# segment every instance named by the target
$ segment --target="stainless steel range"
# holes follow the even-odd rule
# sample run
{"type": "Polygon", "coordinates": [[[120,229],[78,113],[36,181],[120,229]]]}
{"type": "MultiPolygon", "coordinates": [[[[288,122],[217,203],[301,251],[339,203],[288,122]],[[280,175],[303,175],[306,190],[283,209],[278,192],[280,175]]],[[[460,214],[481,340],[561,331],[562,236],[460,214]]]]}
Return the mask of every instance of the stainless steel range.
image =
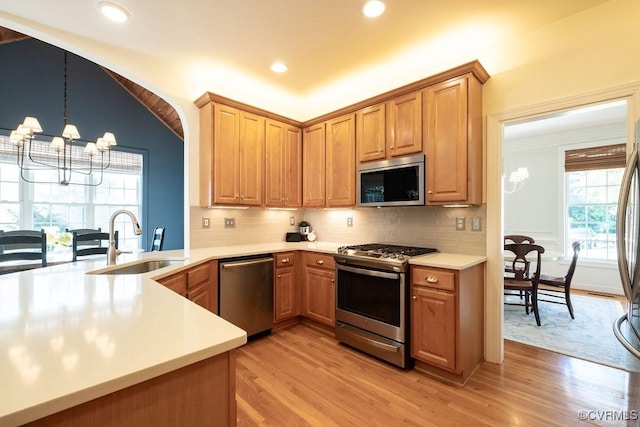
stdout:
{"type": "Polygon", "coordinates": [[[437,252],[437,249],[385,244],[365,244],[340,247],[334,257],[336,264],[336,338],[345,343],[403,368],[409,368],[412,364],[409,349],[409,275],[408,262],[411,257],[437,252]]]}

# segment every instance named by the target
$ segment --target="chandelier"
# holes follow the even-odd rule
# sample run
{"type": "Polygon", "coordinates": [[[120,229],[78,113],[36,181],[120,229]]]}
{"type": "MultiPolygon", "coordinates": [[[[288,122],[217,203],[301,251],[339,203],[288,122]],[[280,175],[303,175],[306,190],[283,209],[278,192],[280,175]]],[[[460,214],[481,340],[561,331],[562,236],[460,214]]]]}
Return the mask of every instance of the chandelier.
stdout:
{"type": "Polygon", "coordinates": [[[76,126],[67,122],[67,52],[64,51],[64,93],[63,130],[61,136],[54,136],[49,144],[43,143],[35,140],[35,134],[43,131],[37,118],[33,117],[26,117],[23,122],[10,134],[10,142],[16,146],[17,150],[16,157],[23,181],[33,183],[57,183],[62,186],[73,185],[96,186],[101,185],[103,178],[103,171],[110,166],[110,148],[117,145],[114,133],[108,132],[94,142],[88,142],[84,149],[75,141],[81,138],[76,126]],[[31,171],[57,171],[57,181],[43,181],[32,178],[31,171]],[[74,181],[75,174],[87,176],[96,171],[100,173],[98,181],[86,182],[85,179],[74,181]]]}
{"type": "Polygon", "coordinates": [[[511,194],[516,192],[522,189],[524,182],[529,176],[528,169],[525,167],[520,167],[511,173],[508,180],[511,184],[511,189],[505,189],[505,194],[511,194]]]}

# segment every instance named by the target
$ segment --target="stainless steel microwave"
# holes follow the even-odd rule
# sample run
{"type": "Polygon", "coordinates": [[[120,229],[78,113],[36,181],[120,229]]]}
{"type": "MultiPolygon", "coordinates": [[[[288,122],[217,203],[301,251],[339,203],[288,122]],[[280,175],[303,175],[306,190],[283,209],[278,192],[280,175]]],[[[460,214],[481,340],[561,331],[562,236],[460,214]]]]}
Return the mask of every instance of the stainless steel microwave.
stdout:
{"type": "Polygon", "coordinates": [[[425,205],[425,158],[423,154],[409,156],[396,158],[387,160],[363,163],[359,166],[357,176],[357,206],[369,206],[373,207],[386,206],[400,206],[425,205]]]}

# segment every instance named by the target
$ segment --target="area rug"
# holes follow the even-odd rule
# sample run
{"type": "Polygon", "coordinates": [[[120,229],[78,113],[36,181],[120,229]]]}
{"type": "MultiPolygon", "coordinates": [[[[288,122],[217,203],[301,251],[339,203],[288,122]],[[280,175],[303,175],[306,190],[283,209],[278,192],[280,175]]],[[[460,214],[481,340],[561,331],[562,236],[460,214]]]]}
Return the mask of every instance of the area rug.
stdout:
{"type": "MultiPolygon", "coordinates": [[[[613,333],[612,324],[624,311],[622,305],[617,301],[594,297],[572,296],[575,319],[570,318],[566,305],[540,302],[539,307],[541,326],[536,326],[534,314],[527,315],[523,306],[504,305],[504,338],[510,340],[539,347],[578,358],[614,367],[628,371],[640,372],[640,360],[631,355],[618,341],[613,333]]],[[[509,296],[505,301],[519,298],[509,296]]]]}

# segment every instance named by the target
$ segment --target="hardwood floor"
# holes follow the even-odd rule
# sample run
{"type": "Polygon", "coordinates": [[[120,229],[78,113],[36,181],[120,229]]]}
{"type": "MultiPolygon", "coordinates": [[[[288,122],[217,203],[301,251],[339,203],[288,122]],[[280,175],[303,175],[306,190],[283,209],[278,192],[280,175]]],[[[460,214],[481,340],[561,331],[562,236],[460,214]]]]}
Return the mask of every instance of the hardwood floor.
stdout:
{"type": "Polygon", "coordinates": [[[501,365],[484,362],[464,387],[449,385],[414,371],[404,371],[338,343],[330,334],[307,323],[302,323],[252,342],[238,349],[236,376],[238,425],[311,426],[388,426],[403,425],[426,426],[503,426],[640,425],[640,374],[627,372],[509,341],[505,341],[505,362],[501,365]],[[580,421],[580,411],[589,411],[590,421],[580,421]]]}

